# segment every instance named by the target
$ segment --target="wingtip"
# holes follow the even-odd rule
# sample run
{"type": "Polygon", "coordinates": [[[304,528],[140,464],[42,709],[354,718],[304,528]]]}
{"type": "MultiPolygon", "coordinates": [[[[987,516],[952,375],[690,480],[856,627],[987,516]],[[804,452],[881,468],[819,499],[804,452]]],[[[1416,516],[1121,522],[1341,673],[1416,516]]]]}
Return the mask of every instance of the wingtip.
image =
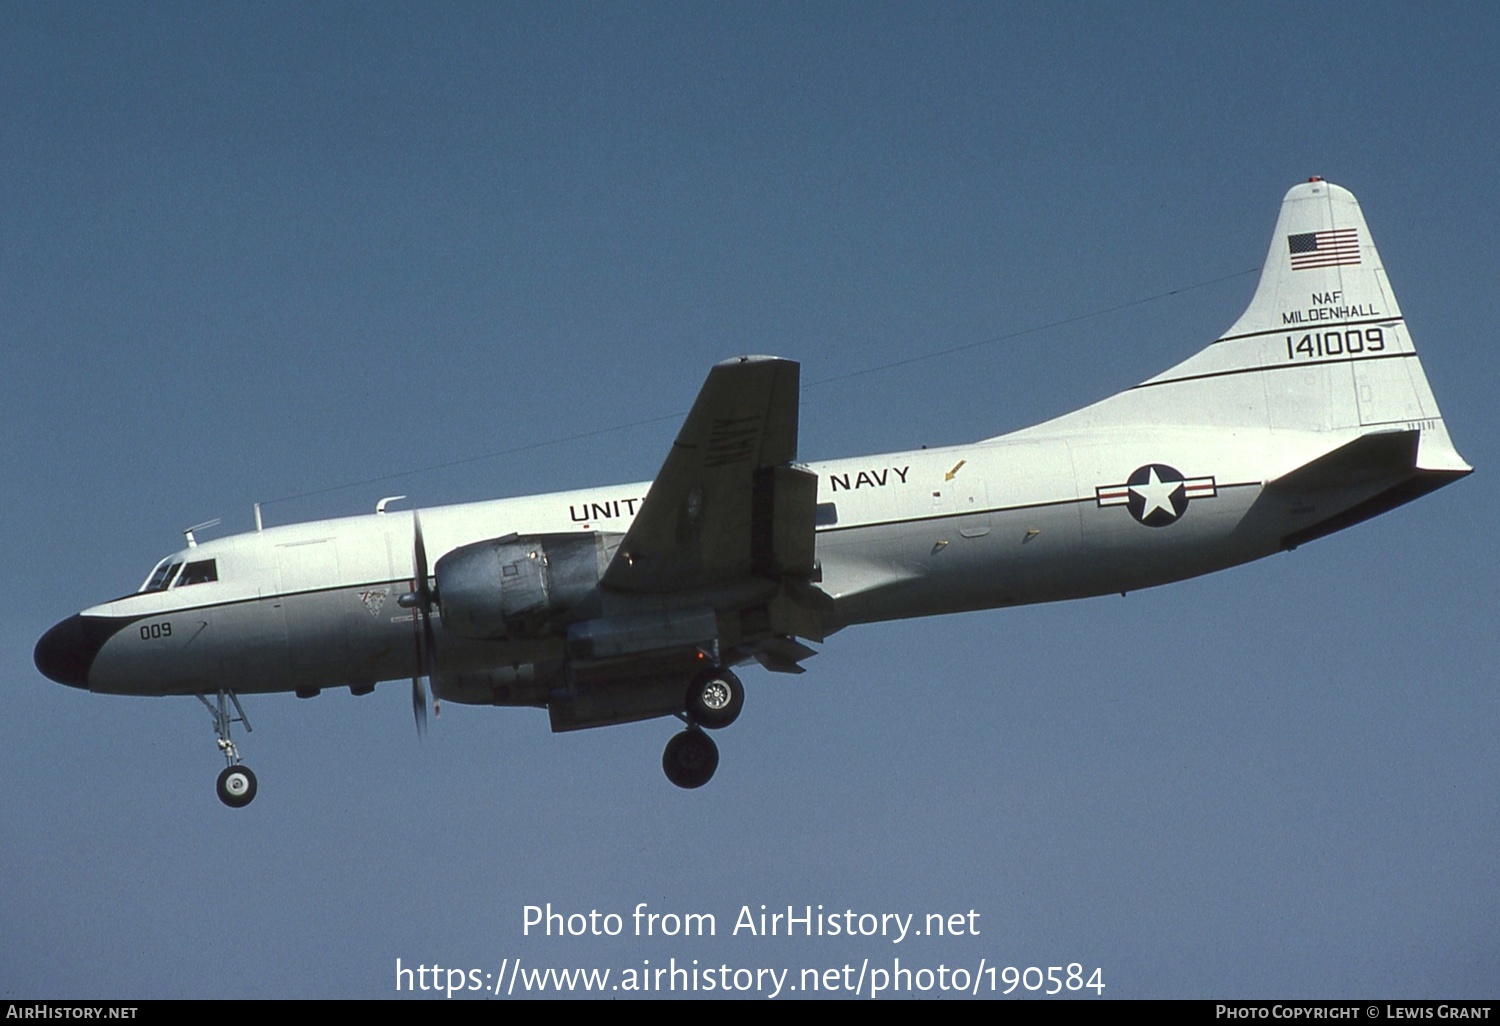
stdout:
{"type": "Polygon", "coordinates": [[[746,354],[721,361],[715,366],[734,366],[751,363],[774,362],[787,363],[795,362],[778,356],[759,354],[746,354]]]}

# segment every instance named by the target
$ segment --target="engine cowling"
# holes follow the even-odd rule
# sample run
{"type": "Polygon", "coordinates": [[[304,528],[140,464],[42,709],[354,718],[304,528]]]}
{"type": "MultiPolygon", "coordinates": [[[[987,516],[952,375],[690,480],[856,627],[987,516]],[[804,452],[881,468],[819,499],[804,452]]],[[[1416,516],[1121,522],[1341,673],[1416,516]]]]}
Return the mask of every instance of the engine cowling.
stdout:
{"type": "Polygon", "coordinates": [[[524,536],[512,535],[462,546],[444,555],[435,566],[437,600],[444,629],[465,637],[488,639],[559,632],[568,616],[593,593],[607,564],[602,535],[597,533],[524,536]]]}

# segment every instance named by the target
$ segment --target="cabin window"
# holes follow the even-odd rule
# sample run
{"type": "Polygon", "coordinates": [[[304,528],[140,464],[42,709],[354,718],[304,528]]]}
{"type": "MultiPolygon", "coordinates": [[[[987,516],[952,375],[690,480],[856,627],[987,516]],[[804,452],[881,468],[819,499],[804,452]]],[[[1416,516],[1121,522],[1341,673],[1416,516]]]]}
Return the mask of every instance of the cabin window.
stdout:
{"type": "Polygon", "coordinates": [[[183,564],[180,560],[175,562],[169,557],[159,563],[140,590],[144,593],[165,590],[183,564]]]}
{"type": "Polygon", "coordinates": [[[177,581],[175,587],[181,587],[196,584],[217,581],[216,560],[210,560],[191,562],[187,563],[177,581]]]}
{"type": "Polygon", "coordinates": [[[832,526],[837,524],[838,518],[836,503],[828,502],[817,504],[815,514],[815,526],[832,526]]]}

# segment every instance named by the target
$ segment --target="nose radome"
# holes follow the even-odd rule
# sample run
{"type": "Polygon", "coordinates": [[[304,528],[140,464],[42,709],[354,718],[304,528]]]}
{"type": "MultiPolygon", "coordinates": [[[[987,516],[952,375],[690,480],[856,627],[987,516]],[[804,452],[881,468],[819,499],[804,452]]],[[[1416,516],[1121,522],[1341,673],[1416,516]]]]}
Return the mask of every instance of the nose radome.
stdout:
{"type": "Polygon", "coordinates": [[[74,615],[60,622],[45,633],[35,646],[34,661],[39,671],[53,681],[78,688],[87,688],[89,672],[95,659],[105,642],[119,630],[121,624],[111,619],[74,615]]]}

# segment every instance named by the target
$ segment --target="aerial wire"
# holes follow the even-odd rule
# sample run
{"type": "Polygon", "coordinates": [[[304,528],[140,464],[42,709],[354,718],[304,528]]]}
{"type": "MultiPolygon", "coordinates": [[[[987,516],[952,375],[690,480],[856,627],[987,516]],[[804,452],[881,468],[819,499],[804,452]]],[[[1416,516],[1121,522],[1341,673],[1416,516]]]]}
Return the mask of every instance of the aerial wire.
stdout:
{"type": "MultiPolygon", "coordinates": [[[[1039,333],[1116,313],[1250,275],[1261,270],[1258,266],[1107,307],[967,343],[825,377],[802,383],[805,390],[883,372],[1011,341],[1039,333]]],[[[392,473],[263,500],[261,506],[308,498],[400,479],[579,441],[668,421],[680,421],[688,411],[680,411],[570,434],[392,473]]]]}
{"type": "Polygon", "coordinates": [[[977,341],[823,378],[804,384],[809,388],[903,367],[1000,343],[1118,312],[1249,275],[1260,270],[1259,266],[1238,272],[1108,307],[977,341]]]}

